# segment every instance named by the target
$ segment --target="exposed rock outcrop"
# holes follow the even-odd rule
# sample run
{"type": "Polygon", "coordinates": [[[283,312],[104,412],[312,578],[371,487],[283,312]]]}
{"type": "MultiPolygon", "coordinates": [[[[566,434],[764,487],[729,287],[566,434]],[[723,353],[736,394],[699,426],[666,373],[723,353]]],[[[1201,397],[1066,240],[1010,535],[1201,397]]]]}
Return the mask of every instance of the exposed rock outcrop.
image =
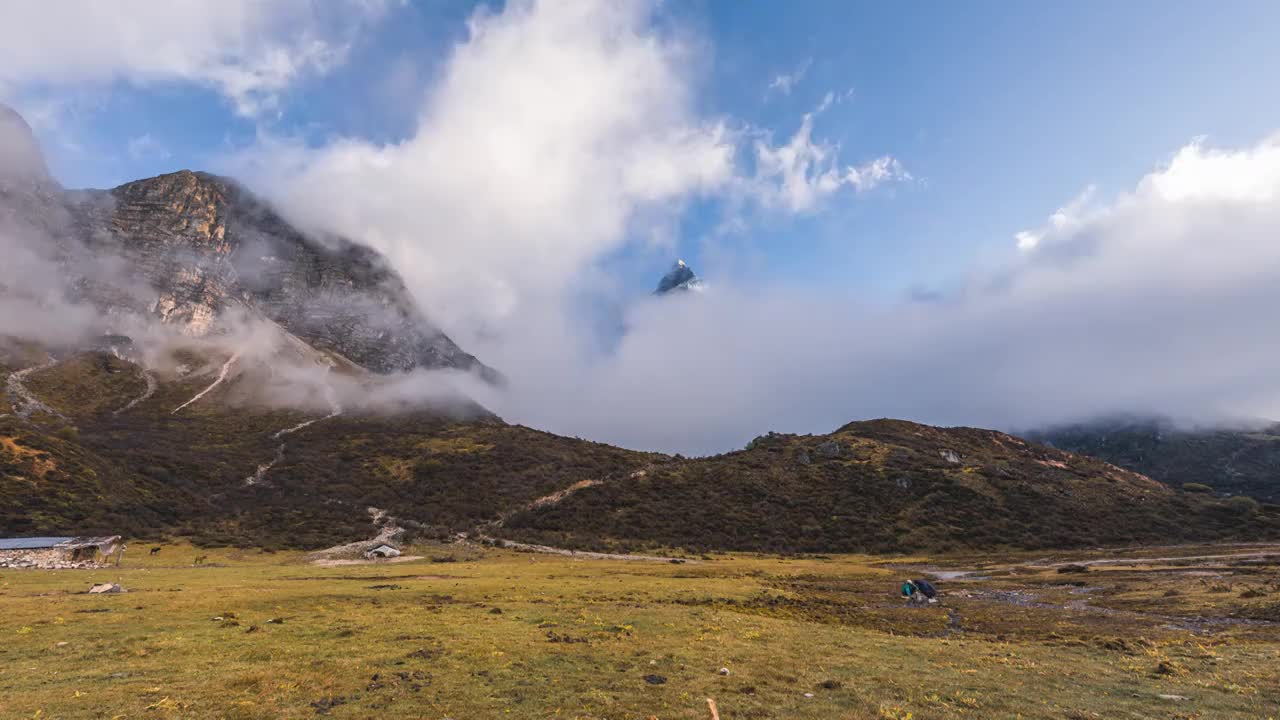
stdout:
{"type": "Polygon", "coordinates": [[[269,319],[316,348],[335,353],[379,374],[422,368],[449,368],[475,372],[493,382],[500,376],[461,348],[421,313],[399,275],[373,250],[346,239],[305,235],[247,189],[230,179],[186,170],[125,184],[112,190],[65,191],[50,179],[29,128],[15,112],[0,108],[0,222],[47,261],[60,267],[69,300],[111,317],[123,315],[156,319],[197,337],[217,330],[237,310],[269,319]]]}

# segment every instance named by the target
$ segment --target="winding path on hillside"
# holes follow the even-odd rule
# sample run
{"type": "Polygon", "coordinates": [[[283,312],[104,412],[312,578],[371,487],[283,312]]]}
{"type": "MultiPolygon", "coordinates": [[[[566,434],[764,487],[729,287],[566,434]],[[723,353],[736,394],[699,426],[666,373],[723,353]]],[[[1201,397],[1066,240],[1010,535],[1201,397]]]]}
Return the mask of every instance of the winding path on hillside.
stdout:
{"type": "Polygon", "coordinates": [[[6,380],[6,390],[14,409],[14,414],[24,420],[29,420],[32,414],[38,411],[66,420],[65,416],[40,400],[24,385],[24,381],[29,375],[54,367],[59,361],[51,354],[46,362],[11,373],[6,380]]]}
{"type": "MultiPolygon", "coordinates": [[[[272,439],[278,439],[306,428],[316,423],[331,419],[342,414],[343,410],[337,399],[336,392],[327,384],[324,389],[324,394],[331,409],[330,413],[322,417],[311,419],[277,431],[272,435],[272,439]]],[[[282,440],[278,445],[271,460],[258,466],[254,473],[245,479],[245,486],[251,486],[261,484],[265,481],[267,473],[276,465],[284,459],[286,443],[282,440]]]]}
{"type": "Polygon", "coordinates": [[[187,401],[173,410],[171,414],[176,414],[180,411],[199,400],[225,381],[232,367],[241,356],[238,350],[223,364],[217,377],[212,383],[203,390],[187,401]]]}
{"type": "Polygon", "coordinates": [[[144,368],[140,368],[142,377],[146,383],[146,387],[143,393],[129,401],[126,405],[112,412],[116,417],[132,409],[152,396],[158,388],[158,383],[153,373],[144,368]]]}

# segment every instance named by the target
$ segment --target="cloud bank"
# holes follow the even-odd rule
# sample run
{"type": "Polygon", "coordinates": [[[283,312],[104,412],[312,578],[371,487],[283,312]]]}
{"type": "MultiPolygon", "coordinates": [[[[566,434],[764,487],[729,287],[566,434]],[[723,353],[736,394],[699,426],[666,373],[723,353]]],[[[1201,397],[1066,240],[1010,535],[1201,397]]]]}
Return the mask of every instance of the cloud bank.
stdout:
{"type": "MultiPolygon", "coordinates": [[[[423,109],[418,132],[403,144],[380,146],[349,139],[316,150],[270,139],[244,163],[296,218],[364,239],[391,257],[432,314],[467,348],[509,375],[507,390],[476,389],[484,403],[511,421],[640,448],[699,453],[728,450],[767,430],[822,432],[855,418],[894,416],[930,422],[1016,429],[1116,412],[1155,412],[1196,419],[1280,415],[1280,385],[1271,369],[1280,338],[1269,311],[1280,299],[1280,200],[1280,145],[1272,139],[1251,148],[1223,150],[1194,141],[1120,197],[1098,203],[1088,191],[1012,241],[1004,271],[969,279],[964,291],[934,301],[884,305],[799,287],[735,287],[732,278],[717,278],[716,291],[691,297],[636,300],[625,318],[626,335],[609,351],[599,352],[581,318],[582,288],[601,259],[671,228],[688,202],[708,197],[736,210],[781,214],[820,212],[823,204],[907,175],[889,154],[862,165],[843,164],[837,147],[813,137],[812,113],[783,145],[733,119],[699,114],[689,68],[704,50],[688,37],[657,29],[647,5],[512,3],[502,13],[478,13],[423,109]]],[[[750,234],[750,213],[735,226],[750,234]]]]}

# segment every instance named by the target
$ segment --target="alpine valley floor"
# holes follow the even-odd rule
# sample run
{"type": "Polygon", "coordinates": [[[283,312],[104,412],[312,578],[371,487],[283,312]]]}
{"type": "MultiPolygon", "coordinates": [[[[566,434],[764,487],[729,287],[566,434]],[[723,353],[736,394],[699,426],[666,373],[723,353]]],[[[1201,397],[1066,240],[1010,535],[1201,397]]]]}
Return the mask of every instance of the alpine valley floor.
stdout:
{"type": "Polygon", "coordinates": [[[165,546],[154,556],[136,542],[119,569],[0,572],[0,717],[5,718],[581,718],[709,718],[712,697],[722,718],[1266,718],[1280,715],[1280,545],[1153,546],[1141,550],[898,557],[712,555],[680,563],[592,560],[458,544],[409,547],[418,560],[335,566],[313,566],[303,553],[165,546]],[[897,595],[900,579],[932,575],[944,597],[939,605],[908,609],[897,595]],[[84,594],[94,581],[120,582],[126,594],[84,594]]]}

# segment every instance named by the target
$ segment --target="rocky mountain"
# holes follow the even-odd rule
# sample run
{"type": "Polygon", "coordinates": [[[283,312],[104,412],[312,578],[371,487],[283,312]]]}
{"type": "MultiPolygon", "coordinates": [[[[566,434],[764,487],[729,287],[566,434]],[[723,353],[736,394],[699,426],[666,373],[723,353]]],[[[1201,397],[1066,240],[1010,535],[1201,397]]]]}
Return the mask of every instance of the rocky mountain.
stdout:
{"type": "MultiPolygon", "coordinates": [[[[341,237],[313,237],[298,230],[258,197],[231,179],[187,170],[129,183],[110,190],[66,191],[50,178],[29,128],[15,112],[3,107],[0,111],[0,180],[0,231],[6,246],[20,244],[37,259],[53,265],[68,302],[100,313],[95,332],[119,332],[115,325],[127,318],[147,318],[198,337],[218,332],[241,316],[264,318],[318,349],[337,355],[378,374],[424,367],[473,371],[492,381],[499,376],[460,348],[419,310],[400,277],[377,252],[341,237]]],[[[10,286],[23,284],[24,278],[2,278],[10,286]]],[[[26,295],[39,294],[42,288],[26,288],[26,295]]]]}
{"type": "Polygon", "coordinates": [[[1280,501],[1280,424],[1260,423],[1249,426],[1189,429],[1162,418],[1132,416],[1111,418],[1058,427],[1027,434],[1030,438],[1068,451],[1089,455],[1144,474],[1176,487],[1189,483],[1205,485],[1222,494],[1251,496],[1273,502],[1280,501]]]}
{"type": "Polygon", "coordinates": [[[700,291],[704,287],[702,282],[688,265],[682,260],[678,260],[660,281],[653,295],[664,295],[677,292],[700,291]]]}

